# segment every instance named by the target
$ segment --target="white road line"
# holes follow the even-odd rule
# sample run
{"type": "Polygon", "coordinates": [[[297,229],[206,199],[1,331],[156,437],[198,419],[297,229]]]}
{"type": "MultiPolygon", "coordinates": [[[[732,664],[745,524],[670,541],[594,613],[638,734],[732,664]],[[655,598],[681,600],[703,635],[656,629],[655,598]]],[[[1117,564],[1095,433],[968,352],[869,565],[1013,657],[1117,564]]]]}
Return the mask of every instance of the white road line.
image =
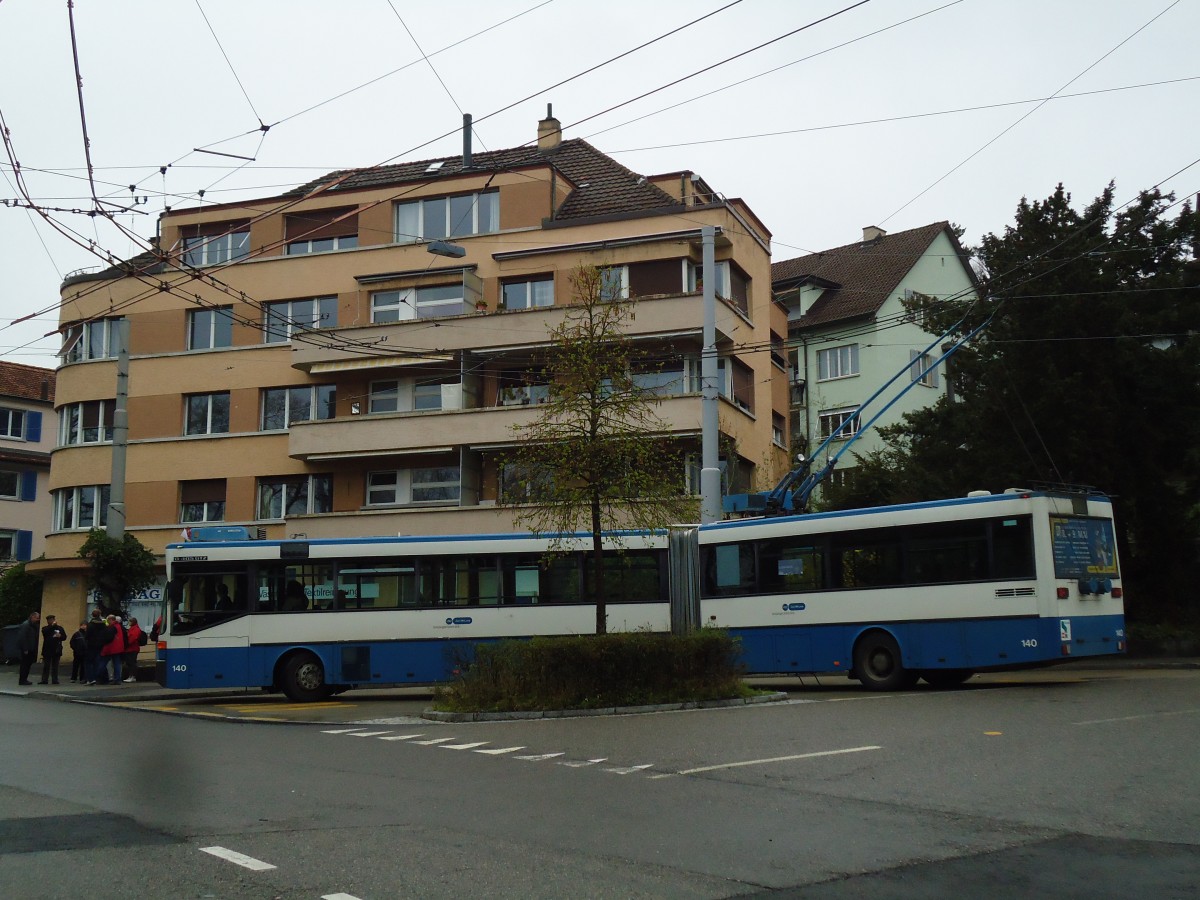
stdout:
{"type": "Polygon", "coordinates": [[[514,758],[522,760],[533,761],[540,761],[559,757],[565,755],[565,752],[554,752],[545,754],[535,755],[519,756],[514,758]]]}
{"type": "Polygon", "coordinates": [[[606,768],[602,771],[622,775],[626,775],[652,768],[654,764],[645,764],[627,767],[620,767],[606,768]]]}
{"type": "Polygon", "coordinates": [[[427,746],[440,744],[455,740],[457,739],[453,737],[445,737],[443,738],[438,738],[427,740],[417,741],[413,741],[414,744],[427,746]]]}
{"type": "Polygon", "coordinates": [[[515,747],[475,750],[474,752],[483,754],[494,755],[501,755],[511,753],[523,749],[527,749],[523,746],[515,746],[515,747]]]}
{"type": "Polygon", "coordinates": [[[376,737],[389,734],[389,731],[368,731],[366,732],[356,732],[348,735],[361,738],[376,737]]]}
{"type": "Polygon", "coordinates": [[[598,758],[600,759],[560,761],[556,764],[574,768],[579,768],[594,765],[606,761],[608,758],[598,758]]]}
{"type": "Polygon", "coordinates": [[[328,730],[324,730],[320,733],[331,734],[346,734],[355,732],[361,730],[360,727],[356,727],[352,728],[348,728],[328,730]]]}
{"type": "Polygon", "coordinates": [[[472,749],[483,746],[489,743],[489,741],[479,741],[481,742],[476,742],[460,744],[444,744],[441,749],[463,750],[472,749]]]}
{"type": "Polygon", "coordinates": [[[379,738],[380,740],[389,741],[397,741],[412,740],[416,738],[424,736],[423,733],[416,733],[418,734],[398,735],[387,736],[379,738]]]}
{"type": "Polygon", "coordinates": [[[1072,723],[1072,724],[1081,726],[1085,725],[1104,724],[1118,722],[1132,721],[1149,718],[1166,717],[1171,716],[1193,714],[1200,712],[1200,709],[1183,709],[1185,710],[1170,711],[1121,717],[1090,720],[1072,723]]]}
{"type": "Polygon", "coordinates": [[[320,900],[360,900],[356,896],[345,893],[335,893],[321,896],[320,900]]]}
{"type": "Polygon", "coordinates": [[[262,871],[276,869],[274,865],[256,859],[226,848],[218,846],[198,848],[204,852],[254,871],[262,871]]]}
{"type": "Polygon", "coordinates": [[[837,750],[823,751],[779,757],[720,764],[689,769],[680,771],[675,774],[686,775],[722,769],[796,760],[853,753],[882,749],[882,746],[863,746],[837,750]]]}

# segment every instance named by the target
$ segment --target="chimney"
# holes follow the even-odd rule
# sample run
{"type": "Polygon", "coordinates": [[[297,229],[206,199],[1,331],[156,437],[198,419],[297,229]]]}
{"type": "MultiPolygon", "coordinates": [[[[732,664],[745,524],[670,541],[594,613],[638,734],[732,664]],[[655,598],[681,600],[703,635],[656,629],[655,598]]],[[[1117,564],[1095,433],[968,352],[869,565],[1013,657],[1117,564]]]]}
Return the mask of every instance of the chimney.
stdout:
{"type": "Polygon", "coordinates": [[[870,243],[878,240],[884,237],[887,232],[883,229],[874,225],[863,227],[863,243],[870,243]]]}
{"type": "Polygon", "coordinates": [[[552,115],[552,104],[547,104],[547,117],[538,123],[538,150],[544,152],[556,149],[560,146],[562,138],[561,129],[561,123],[552,115]]]}

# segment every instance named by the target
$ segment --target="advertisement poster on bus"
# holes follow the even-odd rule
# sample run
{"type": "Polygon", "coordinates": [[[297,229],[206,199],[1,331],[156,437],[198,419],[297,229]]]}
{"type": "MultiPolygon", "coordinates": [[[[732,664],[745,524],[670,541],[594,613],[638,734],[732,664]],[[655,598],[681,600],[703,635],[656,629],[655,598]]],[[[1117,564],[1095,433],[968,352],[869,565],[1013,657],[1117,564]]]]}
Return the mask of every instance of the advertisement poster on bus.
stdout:
{"type": "Polygon", "coordinates": [[[1100,576],[1114,577],[1118,575],[1116,560],[1114,531],[1111,520],[1070,517],[1051,517],[1052,542],[1055,573],[1057,578],[1078,578],[1100,576]]]}

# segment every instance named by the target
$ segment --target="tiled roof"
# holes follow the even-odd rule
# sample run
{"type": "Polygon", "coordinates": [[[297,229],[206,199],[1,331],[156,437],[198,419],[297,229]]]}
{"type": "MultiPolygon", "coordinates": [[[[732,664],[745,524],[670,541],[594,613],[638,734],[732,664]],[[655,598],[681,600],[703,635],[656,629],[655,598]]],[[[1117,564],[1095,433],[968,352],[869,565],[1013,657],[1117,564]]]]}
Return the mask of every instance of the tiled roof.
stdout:
{"type": "Polygon", "coordinates": [[[574,185],[554,215],[556,221],[617,214],[679,206],[679,201],[580,138],[563,141],[555,150],[541,151],[535,145],[473,154],[471,168],[464,171],[461,155],[365,169],[335,171],[284,194],[288,198],[302,196],[325,184],[345,176],[345,181],[328,190],[327,194],[415,182],[422,183],[461,176],[465,173],[484,173],[552,165],[574,185]],[[442,163],[433,171],[429,170],[436,163],[442,163]]]}
{"type": "Polygon", "coordinates": [[[947,222],[943,221],[906,231],[889,234],[870,242],[859,242],[772,264],[772,283],[777,287],[790,287],[806,279],[818,279],[838,286],[826,290],[793,326],[800,329],[874,315],[891,295],[939,234],[945,231],[958,252],[968,273],[972,271],[947,222]]]}
{"type": "Polygon", "coordinates": [[[0,361],[0,396],[29,400],[53,402],[55,386],[55,371],[51,369],[8,362],[0,361]]]}

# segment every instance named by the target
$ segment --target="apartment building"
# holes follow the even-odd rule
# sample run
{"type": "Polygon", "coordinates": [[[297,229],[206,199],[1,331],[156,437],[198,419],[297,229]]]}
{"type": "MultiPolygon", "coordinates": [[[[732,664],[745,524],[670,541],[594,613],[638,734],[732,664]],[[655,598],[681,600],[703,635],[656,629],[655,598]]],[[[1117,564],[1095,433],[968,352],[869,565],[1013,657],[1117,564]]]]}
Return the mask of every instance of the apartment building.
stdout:
{"type": "Polygon", "coordinates": [[[772,264],[772,280],[777,299],[788,308],[789,366],[792,386],[791,416],[795,450],[809,455],[875,393],[906,366],[908,372],[833,441],[828,451],[835,454],[860,426],[910,382],[918,382],[854,444],[832,475],[837,481],[853,477],[856,456],[882,447],[876,428],[898,422],[906,413],[935,403],[950,387],[944,364],[930,367],[942,350],[926,350],[935,337],[906,312],[902,302],[916,294],[944,300],[974,299],[979,286],[966,254],[947,221],[892,234],[874,226],[864,227],[862,241],[772,264]]]}
{"type": "Polygon", "coordinates": [[[653,363],[643,375],[669,428],[663,439],[694,455],[695,466],[680,472],[681,489],[698,488],[701,417],[699,357],[702,345],[701,228],[716,227],[720,429],[731,490],[768,486],[786,467],[788,391],[785,354],[786,310],[771,298],[770,233],[742,200],[725,199],[689,170],[648,177],[631,171],[583,140],[563,140],[558,121],[548,115],[528,146],[454,157],[332,173],[286,193],[250,202],[168,210],[161,218],[158,249],[102,272],[69,278],[62,286],[63,365],[58,371],[57,407],[98,428],[60,430],[51,479],[54,507],[45,574],[47,608],[72,617],[85,602],[80,568],[72,559],[87,529],[105,524],[111,477],[111,425],[120,318],[129,320],[128,473],[125,488],[127,529],[158,554],[190,524],[250,525],[272,538],[513,531],[512,509],[497,503],[505,488],[497,457],[516,440],[514,427],[533,420],[548,386],[538,366],[549,335],[573,300],[568,276],[582,263],[602,267],[607,292],[638,300],[630,335],[653,363]]]}
{"type": "Polygon", "coordinates": [[[0,569],[14,562],[35,559],[43,553],[50,521],[51,497],[49,490],[51,451],[54,446],[57,427],[55,416],[55,372],[50,369],[0,361],[0,569]]]}

